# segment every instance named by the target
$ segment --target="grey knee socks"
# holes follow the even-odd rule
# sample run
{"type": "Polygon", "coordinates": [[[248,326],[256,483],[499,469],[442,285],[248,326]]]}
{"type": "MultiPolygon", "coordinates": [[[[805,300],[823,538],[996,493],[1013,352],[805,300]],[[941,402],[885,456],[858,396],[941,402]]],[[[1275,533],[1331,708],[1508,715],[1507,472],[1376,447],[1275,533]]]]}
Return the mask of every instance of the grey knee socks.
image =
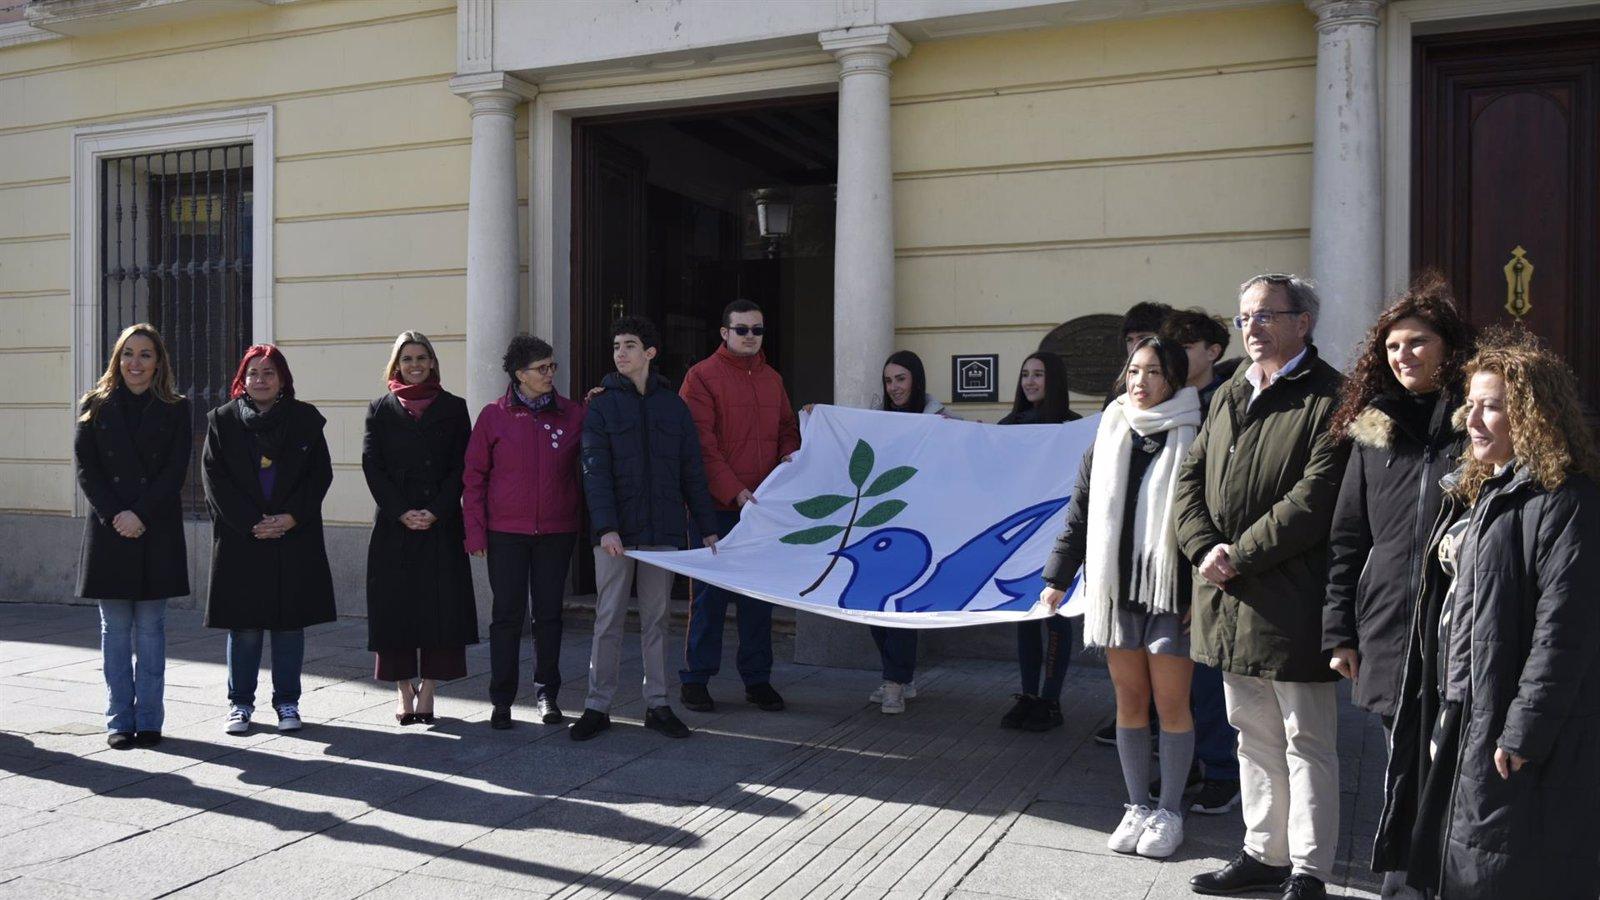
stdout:
{"type": "Polygon", "coordinates": [[[1138,806],[1148,806],[1148,785],[1150,774],[1151,741],[1148,726],[1129,728],[1118,726],[1116,730],[1117,747],[1130,804],[1138,806]]]}
{"type": "Polygon", "coordinates": [[[1161,779],[1161,792],[1158,807],[1181,814],[1182,798],[1194,756],[1194,731],[1174,732],[1161,730],[1159,744],[1161,779]]]}

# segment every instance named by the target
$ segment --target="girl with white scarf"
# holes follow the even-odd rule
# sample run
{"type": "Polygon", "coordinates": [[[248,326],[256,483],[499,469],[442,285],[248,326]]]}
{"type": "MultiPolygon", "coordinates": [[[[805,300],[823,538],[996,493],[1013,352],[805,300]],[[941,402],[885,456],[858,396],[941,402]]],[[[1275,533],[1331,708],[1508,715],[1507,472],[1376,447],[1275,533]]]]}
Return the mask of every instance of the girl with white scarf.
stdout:
{"type": "Polygon", "coordinates": [[[1172,508],[1177,472],[1197,433],[1203,415],[1195,388],[1187,387],[1188,361],[1183,345],[1149,336],[1136,344],[1118,384],[1126,389],[1103,411],[1093,449],[1084,455],[1068,510],[1067,521],[1044,572],[1043,601],[1056,608],[1082,566],[1085,646],[1104,648],[1117,699],[1117,744],[1129,797],[1125,816],[1107,842],[1111,850],[1154,858],[1169,857],[1183,841],[1182,796],[1195,745],[1189,701],[1191,674],[1188,628],[1191,573],[1176,544],[1172,508]],[[1150,753],[1149,709],[1153,697],[1160,721],[1161,796],[1157,810],[1148,809],[1150,753]]]}

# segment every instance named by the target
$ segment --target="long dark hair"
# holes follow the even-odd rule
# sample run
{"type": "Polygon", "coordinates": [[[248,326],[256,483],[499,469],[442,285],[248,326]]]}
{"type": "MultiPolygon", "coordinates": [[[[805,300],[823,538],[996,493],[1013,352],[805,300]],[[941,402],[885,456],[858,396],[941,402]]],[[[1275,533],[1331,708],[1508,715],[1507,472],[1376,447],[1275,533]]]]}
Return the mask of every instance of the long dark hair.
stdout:
{"type": "MultiPolygon", "coordinates": [[[[1037,405],[1037,423],[1052,424],[1067,421],[1070,411],[1070,401],[1068,375],[1064,360],[1056,352],[1040,351],[1030,355],[1023,361],[1022,368],[1030,361],[1038,360],[1043,367],[1045,376],[1045,393],[1037,405]]],[[[1021,385],[1021,367],[1019,367],[1018,381],[1010,416],[1016,416],[1036,405],[1027,400],[1021,385]]]]}
{"type": "Polygon", "coordinates": [[[922,413],[927,404],[925,367],[918,354],[908,350],[900,350],[891,354],[884,363],[884,369],[893,364],[906,369],[912,376],[912,390],[905,407],[897,407],[893,405],[886,388],[882,391],[881,408],[887,411],[899,411],[922,413]]]}
{"type": "Polygon", "coordinates": [[[1447,348],[1447,354],[1438,375],[1437,386],[1449,395],[1458,396],[1464,392],[1466,362],[1473,355],[1476,343],[1476,331],[1460,314],[1448,283],[1438,271],[1424,271],[1382,314],[1368,332],[1350,377],[1344,383],[1342,401],[1329,426],[1335,441],[1349,440],[1348,428],[1366,407],[1379,395],[1404,393],[1404,389],[1395,377],[1388,363],[1385,345],[1389,333],[1400,321],[1415,317],[1440,336],[1447,348]]]}
{"type": "Polygon", "coordinates": [[[1171,396],[1186,386],[1188,378],[1188,357],[1185,347],[1176,341],[1155,336],[1151,336],[1140,340],[1134,347],[1124,364],[1113,389],[1113,396],[1120,396],[1126,392],[1127,372],[1133,357],[1141,349],[1149,348],[1153,350],[1161,366],[1162,372],[1171,389],[1171,396]]]}

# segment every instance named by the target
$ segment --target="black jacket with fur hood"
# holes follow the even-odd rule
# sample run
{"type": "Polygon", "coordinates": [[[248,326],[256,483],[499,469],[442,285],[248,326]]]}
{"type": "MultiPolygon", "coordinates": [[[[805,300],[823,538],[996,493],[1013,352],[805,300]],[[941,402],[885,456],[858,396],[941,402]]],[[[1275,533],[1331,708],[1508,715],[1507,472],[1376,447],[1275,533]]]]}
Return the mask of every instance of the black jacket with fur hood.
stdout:
{"type": "Polygon", "coordinates": [[[1324,614],[1324,649],[1353,648],[1359,652],[1358,677],[1353,687],[1353,702],[1384,717],[1395,714],[1408,626],[1419,585],[1423,554],[1441,503],[1440,479],[1458,465],[1465,431],[1453,418],[1460,397],[1441,392],[1431,404],[1409,395],[1376,397],[1347,429],[1353,444],[1330,530],[1330,570],[1324,614]]]}

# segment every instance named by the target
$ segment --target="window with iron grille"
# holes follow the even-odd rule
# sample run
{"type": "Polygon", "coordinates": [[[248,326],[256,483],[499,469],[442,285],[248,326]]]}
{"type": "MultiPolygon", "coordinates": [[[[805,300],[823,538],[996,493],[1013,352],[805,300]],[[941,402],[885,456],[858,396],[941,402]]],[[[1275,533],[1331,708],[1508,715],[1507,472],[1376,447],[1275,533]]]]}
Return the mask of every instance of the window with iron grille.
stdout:
{"type": "Polygon", "coordinates": [[[194,421],[195,445],[184,504],[192,515],[204,514],[205,502],[200,480],[200,453],[205,434],[205,414],[225,400],[234,368],[251,340],[253,159],[250,143],[104,158],[100,160],[100,358],[107,359],[119,333],[129,325],[149,321],[162,335],[172,361],[178,391],[190,399],[194,421]]]}

